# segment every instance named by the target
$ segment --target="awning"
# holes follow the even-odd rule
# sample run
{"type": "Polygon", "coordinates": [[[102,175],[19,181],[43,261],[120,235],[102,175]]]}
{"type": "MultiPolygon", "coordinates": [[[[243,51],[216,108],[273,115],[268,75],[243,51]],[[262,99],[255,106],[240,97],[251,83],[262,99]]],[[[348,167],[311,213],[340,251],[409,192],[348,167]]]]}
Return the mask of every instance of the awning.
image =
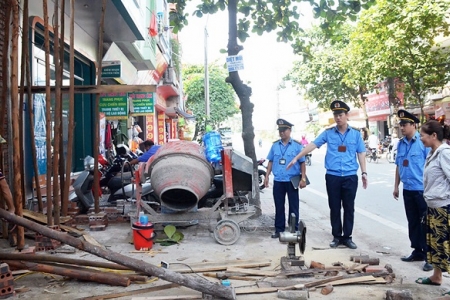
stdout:
{"type": "Polygon", "coordinates": [[[182,110],[177,107],[167,107],[165,111],[165,114],[171,117],[176,117],[179,115],[187,119],[194,119],[197,118],[193,115],[189,114],[186,112],[182,110]]]}

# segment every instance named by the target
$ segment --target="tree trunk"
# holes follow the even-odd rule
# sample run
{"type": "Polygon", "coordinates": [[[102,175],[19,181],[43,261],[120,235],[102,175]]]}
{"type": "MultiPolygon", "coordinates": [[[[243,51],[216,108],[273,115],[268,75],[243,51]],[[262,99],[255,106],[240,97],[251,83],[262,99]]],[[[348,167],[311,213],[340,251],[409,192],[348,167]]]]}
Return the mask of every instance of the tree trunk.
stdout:
{"type": "Polygon", "coordinates": [[[8,221],[27,228],[48,237],[95,255],[128,267],[133,270],[142,272],[171,282],[176,283],[207,294],[233,300],[237,298],[233,288],[228,287],[211,282],[199,276],[195,276],[183,275],[173,271],[155,266],[138,259],[131,258],[126,256],[91,244],[73,237],[68,234],[56,231],[44,226],[10,213],[0,208],[0,218],[4,218],[8,221]]]}
{"type": "MultiPolygon", "coordinates": [[[[235,72],[230,72],[227,80],[233,87],[240,100],[240,107],[242,115],[242,139],[243,137],[245,155],[251,158],[253,162],[253,191],[255,191],[255,197],[251,197],[250,203],[258,207],[261,206],[259,190],[257,163],[254,142],[255,137],[253,124],[252,123],[252,116],[254,105],[250,102],[250,97],[252,94],[252,89],[242,82],[237,71],[235,72]]],[[[237,0],[230,0],[228,3],[229,29],[228,50],[228,56],[236,55],[244,48],[237,43],[237,0]]],[[[261,210],[257,210],[255,217],[261,216],[261,210]]]]}

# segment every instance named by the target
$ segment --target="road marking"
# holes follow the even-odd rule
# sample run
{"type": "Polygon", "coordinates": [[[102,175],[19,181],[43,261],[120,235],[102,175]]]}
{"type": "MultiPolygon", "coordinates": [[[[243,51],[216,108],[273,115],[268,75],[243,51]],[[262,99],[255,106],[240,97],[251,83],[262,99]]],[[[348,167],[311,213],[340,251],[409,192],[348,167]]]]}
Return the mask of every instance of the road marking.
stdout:
{"type": "MultiPolygon", "coordinates": [[[[405,227],[397,224],[393,222],[379,216],[360,208],[356,207],[355,206],[355,211],[360,214],[364,215],[364,216],[380,223],[400,232],[406,234],[408,234],[408,229],[405,227]]],[[[328,200],[328,198],[327,194],[316,190],[311,188],[309,188],[306,190],[321,197],[327,200],[328,200]]]]}

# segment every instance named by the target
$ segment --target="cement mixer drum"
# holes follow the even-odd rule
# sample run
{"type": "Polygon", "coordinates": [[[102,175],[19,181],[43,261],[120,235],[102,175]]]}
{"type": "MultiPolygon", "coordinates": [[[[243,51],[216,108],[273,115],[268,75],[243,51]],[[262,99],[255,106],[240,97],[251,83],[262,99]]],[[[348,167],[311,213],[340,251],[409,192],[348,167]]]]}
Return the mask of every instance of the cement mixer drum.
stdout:
{"type": "Polygon", "coordinates": [[[203,147],[194,142],[184,141],[175,141],[162,145],[158,151],[147,163],[146,172],[146,176],[150,176],[152,185],[156,194],[160,197],[162,205],[174,211],[187,211],[197,206],[198,200],[204,196],[210,188],[214,174],[214,170],[206,160],[203,147]]]}

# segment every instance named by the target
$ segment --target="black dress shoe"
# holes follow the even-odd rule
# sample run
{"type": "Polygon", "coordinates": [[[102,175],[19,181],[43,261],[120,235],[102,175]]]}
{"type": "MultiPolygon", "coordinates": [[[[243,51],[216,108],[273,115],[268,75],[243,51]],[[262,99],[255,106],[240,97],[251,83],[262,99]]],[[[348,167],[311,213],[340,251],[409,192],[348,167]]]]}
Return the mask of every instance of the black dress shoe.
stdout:
{"type": "Polygon", "coordinates": [[[423,267],[423,271],[429,271],[433,270],[434,267],[432,267],[434,266],[428,263],[426,261],[423,267]]]}
{"type": "Polygon", "coordinates": [[[270,238],[275,238],[273,239],[278,238],[279,238],[280,234],[277,232],[276,232],[270,236],[272,237],[270,238]]]}
{"type": "Polygon", "coordinates": [[[343,244],[347,247],[351,249],[357,249],[357,245],[350,239],[346,240],[343,244]]]}
{"type": "Polygon", "coordinates": [[[335,248],[339,246],[341,243],[339,239],[335,238],[333,240],[329,245],[331,248],[335,248]]]}
{"type": "Polygon", "coordinates": [[[424,257],[419,256],[411,254],[412,255],[410,255],[406,257],[401,257],[401,260],[407,262],[419,261],[423,261],[425,260],[424,257]]]}

